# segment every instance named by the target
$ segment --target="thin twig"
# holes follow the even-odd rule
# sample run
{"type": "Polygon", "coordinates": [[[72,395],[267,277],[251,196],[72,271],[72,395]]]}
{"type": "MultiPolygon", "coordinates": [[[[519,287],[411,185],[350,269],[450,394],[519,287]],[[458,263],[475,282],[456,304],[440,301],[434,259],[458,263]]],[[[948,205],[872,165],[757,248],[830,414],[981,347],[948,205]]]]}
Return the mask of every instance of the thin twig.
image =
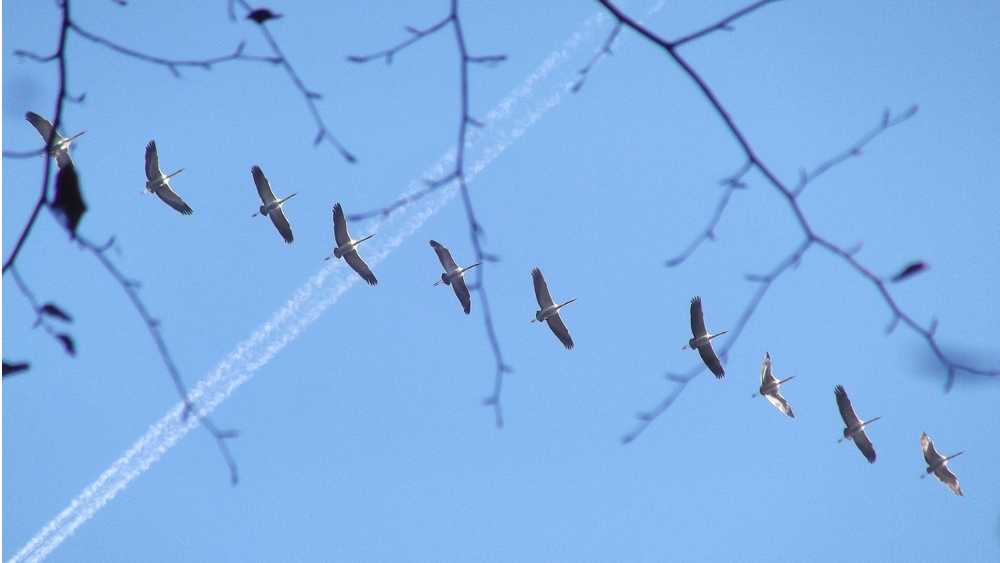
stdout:
{"type": "Polygon", "coordinates": [[[570,90],[577,93],[582,87],[589,74],[595,66],[605,55],[609,56],[613,55],[612,47],[620,32],[623,24],[619,21],[617,21],[608,37],[600,48],[595,53],[585,66],[578,71],[579,77],[570,90]]]}
{"type": "Polygon", "coordinates": [[[175,77],[180,77],[179,68],[192,67],[210,70],[214,65],[236,61],[263,62],[274,64],[281,64],[281,59],[277,57],[267,57],[244,54],[245,42],[240,43],[232,54],[201,60],[174,60],[147,54],[113,43],[107,39],[88,32],[75,23],[71,23],[71,27],[74,32],[85,39],[103,46],[117,53],[149,63],[166,67],[175,77]]]}
{"type": "Polygon", "coordinates": [[[692,41],[693,41],[716,31],[732,31],[733,29],[729,24],[742,17],[756,11],[766,5],[779,0],[761,0],[742,9],[707,27],[676,40],[671,43],[676,47],[692,41]]]}

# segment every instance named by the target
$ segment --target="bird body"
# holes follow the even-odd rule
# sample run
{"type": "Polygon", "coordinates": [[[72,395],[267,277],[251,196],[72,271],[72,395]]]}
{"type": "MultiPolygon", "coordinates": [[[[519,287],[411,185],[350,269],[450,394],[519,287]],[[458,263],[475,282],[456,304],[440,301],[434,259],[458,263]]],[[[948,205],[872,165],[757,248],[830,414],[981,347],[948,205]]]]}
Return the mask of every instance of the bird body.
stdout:
{"type": "Polygon", "coordinates": [[[864,422],[856,415],[851,402],[843,386],[839,384],[835,389],[835,394],[839,411],[846,426],[843,432],[843,438],[837,441],[852,440],[870,463],[876,463],[876,452],[864,429],[867,425],[881,418],[880,416],[864,422]]]}
{"type": "Polygon", "coordinates": [[[939,480],[946,485],[958,496],[964,496],[957,478],[950,470],[947,466],[948,461],[965,452],[960,452],[948,457],[944,457],[937,452],[931,439],[925,432],[922,432],[921,439],[921,445],[924,458],[928,466],[921,478],[933,473],[939,480]]]}
{"type": "Polygon", "coordinates": [[[482,262],[478,262],[467,267],[459,267],[453,258],[449,250],[444,246],[434,240],[430,240],[429,244],[433,248],[445,270],[441,275],[441,280],[434,283],[434,287],[443,283],[446,285],[451,285],[462,306],[465,313],[469,314],[471,310],[471,296],[464,279],[465,272],[482,264],[482,262]]]}
{"type": "Polygon", "coordinates": [[[48,143],[47,149],[49,154],[55,158],[58,167],[62,169],[69,165],[73,164],[69,151],[72,141],[84,134],[86,131],[81,132],[68,138],[63,137],[53,129],[52,124],[45,118],[31,111],[27,111],[24,118],[36,129],[46,143],[48,143]]]}
{"type": "Polygon", "coordinates": [[[255,217],[259,215],[268,216],[287,244],[292,243],[294,239],[290,224],[284,215],[282,207],[285,202],[295,196],[297,192],[279,200],[275,197],[267,179],[259,166],[253,165],[251,171],[258,194],[262,202],[258,212],[251,215],[255,217]]]}
{"type": "Polygon", "coordinates": [[[151,140],[147,145],[145,153],[145,172],[147,180],[142,194],[155,193],[158,197],[172,208],[185,215],[191,215],[194,211],[169,187],[169,179],[185,169],[180,169],[168,175],[164,175],[159,168],[158,156],[155,141],[151,140]]]}
{"type": "Polygon", "coordinates": [[[697,349],[704,362],[716,377],[720,379],[726,375],[720,360],[712,347],[711,340],[728,332],[724,331],[716,334],[708,333],[704,319],[701,300],[699,296],[695,296],[691,302],[690,312],[693,337],[683,349],[697,349]]]}
{"type": "Polygon", "coordinates": [[[373,237],[374,233],[358,240],[353,239],[349,234],[347,223],[342,207],[338,201],[333,207],[333,218],[335,242],[337,246],[332,254],[326,257],[325,261],[334,258],[343,258],[348,265],[354,270],[370,285],[377,285],[377,279],[366,262],[360,256],[357,249],[359,244],[373,237]]]}
{"type": "Polygon", "coordinates": [[[794,375],[782,380],[778,380],[773,374],[771,368],[771,360],[768,352],[766,353],[761,372],[761,384],[758,393],[753,395],[753,397],[760,395],[768,399],[769,402],[789,417],[794,418],[794,415],[790,406],[779,391],[780,385],[794,378],[794,375]]]}
{"type": "Polygon", "coordinates": [[[540,308],[535,314],[535,318],[530,322],[546,322],[552,331],[567,349],[573,349],[574,345],[572,338],[558,311],[578,298],[574,298],[557,306],[553,301],[541,272],[538,268],[533,268],[532,273],[535,295],[540,308]]]}

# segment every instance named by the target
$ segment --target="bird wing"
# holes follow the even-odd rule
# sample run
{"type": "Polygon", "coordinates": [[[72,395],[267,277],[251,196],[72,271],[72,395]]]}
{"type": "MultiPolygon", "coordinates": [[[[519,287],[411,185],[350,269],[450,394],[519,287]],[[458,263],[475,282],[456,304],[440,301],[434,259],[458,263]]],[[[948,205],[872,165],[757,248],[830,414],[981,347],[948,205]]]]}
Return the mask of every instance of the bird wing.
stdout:
{"type": "Polygon", "coordinates": [[[573,349],[574,345],[572,338],[566,326],[562,320],[560,314],[556,313],[546,319],[548,325],[552,331],[567,349],[573,349]]]}
{"type": "Polygon", "coordinates": [[[343,255],[343,257],[350,267],[354,270],[370,285],[377,285],[377,280],[367,263],[361,258],[356,248],[343,255]]]}
{"type": "Polygon", "coordinates": [[[720,360],[714,351],[710,342],[698,347],[698,351],[707,367],[709,368],[716,377],[721,379],[725,376],[725,372],[720,360]]]}
{"type": "Polygon", "coordinates": [[[948,486],[953,492],[959,496],[964,496],[961,490],[961,488],[956,476],[949,470],[947,466],[943,466],[934,471],[935,475],[940,481],[948,486]]]}
{"type": "Polygon", "coordinates": [[[449,273],[459,269],[458,265],[453,258],[449,250],[439,243],[433,240],[430,240],[430,245],[436,253],[442,265],[445,269],[449,273]]]}
{"type": "Polygon", "coordinates": [[[145,173],[147,180],[152,181],[161,177],[162,175],[159,168],[157,149],[156,147],[155,140],[151,140],[146,146],[145,157],[145,173]]]}
{"type": "Polygon", "coordinates": [[[55,159],[57,163],[58,168],[61,170],[74,165],[72,159],[68,150],[58,150],[55,155],[55,159]]]}
{"type": "MultiPolygon", "coordinates": [[[[551,297],[545,281],[540,269],[534,268],[532,271],[532,275],[536,299],[539,305],[540,309],[544,310],[555,305],[551,297]]],[[[568,339],[568,331],[566,334],[568,339]]]]}
{"type": "Polygon", "coordinates": [[[864,455],[871,464],[875,463],[876,459],[876,453],[872,443],[863,429],[861,429],[853,436],[853,440],[857,447],[864,455]]]}
{"type": "Polygon", "coordinates": [[[942,457],[936,450],[932,440],[926,433],[922,432],[921,439],[921,445],[924,458],[929,467],[940,461],[942,457]]]}
{"type": "MultiPolygon", "coordinates": [[[[31,111],[26,111],[25,118],[38,132],[44,141],[48,142],[53,130],[51,123],[46,119],[38,114],[31,111]]],[[[61,138],[57,133],[52,139],[53,146],[57,144],[61,138]]]]}
{"type": "Polygon", "coordinates": [[[765,384],[771,383],[775,379],[772,373],[771,366],[771,360],[767,352],[764,360],[762,365],[761,376],[761,384],[762,388],[765,384]]]}
{"type": "Polygon", "coordinates": [[[842,385],[838,385],[835,389],[836,400],[840,413],[845,424],[848,427],[854,426],[862,423],[855,413],[850,400],[847,395],[846,391],[842,385]]]}
{"type": "Polygon", "coordinates": [[[708,334],[704,319],[702,305],[700,297],[697,296],[692,299],[690,308],[692,332],[695,338],[708,334]]]}
{"type": "Polygon", "coordinates": [[[772,394],[765,394],[765,396],[769,402],[777,408],[783,413],[792,418],[795,417],[789,404],[779,392],[776,391],[772,394]]]}
{"type": "MultiPolygon", "coordinates": [[[[167,186],[164,186],[154,191],[157,196],[171,207],[184,215],[191,215],[193,211],[183,200],[180,196],[179,196],[167,186]]],[[[288,227],[288,237],[292,236],[291,235],[290,227],[288,227]]],[[[287,226],[287,221],[285,221],[285,225],[287,226]]]]}
{"type": "Polygon", "coordinates": [[[336,245],[339,247],[352,241],[347,228],[347,222],[342,208],[339,202],[334,204],[333,211],[334,233],[336,245]]]}
{"type": "Polygon", "coordinates": [[[470,314],[471,308],[471,295],[463,276],[458,276],[451,284],[455,293],[461,303],[466,314],[470,314]]]}
{"type": "MultiPolygon", "coordinates": [[[[251,170],[255,185],[259,196],[265,205],[274,202],[276,199],[274,195],[267,179],[259,166],[254,165],[251,170]]],[[[286,242],[291,242],[291,232],[287,222],[282,218],[287,229],[286,242]]],[[[277,227],[278,223],[275,219],[275,224],[277,227]]],[[[279,225],[279,231],[282,229],[279,225]]]]}
{"type": "MultiPolygon", "coordinates": [[[[279,207],[268,214],[274,225],[282,236],[285,242],[291,244],[294,239],[290,224],[284,215],[282,209],[279,207]]],[[[266,178],[264,181],[266,185],[266,178]]]]}

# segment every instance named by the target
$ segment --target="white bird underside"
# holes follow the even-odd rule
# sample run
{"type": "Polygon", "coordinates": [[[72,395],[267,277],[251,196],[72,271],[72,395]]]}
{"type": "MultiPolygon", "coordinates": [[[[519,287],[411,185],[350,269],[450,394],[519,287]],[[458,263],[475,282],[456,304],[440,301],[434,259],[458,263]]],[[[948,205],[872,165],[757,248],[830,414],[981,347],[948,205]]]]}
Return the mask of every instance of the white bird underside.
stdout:
{"type": "Polygon", "coordinates": [[[73,140],[86,132],[86,131],[77,134],[69,138],[62,137],[58,132],[54,132],[52,125],[48,120],[38,114],[28,110],[25,114],[25,118],[38,132],[44,141],[48,143],[51,135],[51,144],[48,148],[49,154],[55,158],[58,167],[61,169],[73,164],[69,151],[70,146],[73,140]]]}
{"type": "Polygon", "coordinates": [[[701,357],[706,365],[716,377],[721,379],[725,376],[725,372],[720,360],[713,349],[711,342],[712,338],[719,336],[726,333],[726,331],[713,335],[708,333],[704,319],[701,300],[698,295],[692,299],[690,308],[691,324],[693,337],[689,342],[689,347],[697,349],[701,357]]]}
{"type": "MultiPolygon", "coordinates": [[[[947,466],[948,459],[938,453],[935,448],[933,442],[927,434],[922,431],[921,440],[921,445],[924,458],[928,466],[927,473],[933,472],[937,479],[946,485],[958,496],[964,496],[957,478],[950,470],[947,466]]],[[[965,452],[960,452],[951,457],[959,455],[965,452]]]]}
{"type": "Polygon", "coordinates": [[[558,311],[564,306],[576,300],[576,298],[557,306],[552,299],[543,276],[538,268],[533,268],[532,273],[535,295],[540,309],[536,314],[536,321],[545,321],[566,349],[574,349],[574,344],[572,338],[558,311]]]}
{"type": "Polygon", "coordinates": [[[357,250],[357,244],[371,238],[374,234],[359,240],[353,240],[349,234],[347,223],[342,207],[338,201],[333,207],[333,221],[335,242],[337,246],[333,255],[342,259],[370,285],[377,285],[377,279],[366,262],[360,256],[357,250]]]}
{"type": "Polygon", "coordinates": [[[263,204],[260,208],[259,213],[260,214],[269,216],[272,222],[286,243],[292,243],[294,239],[290,224],[284,215],[281,207],[283,203],[298,193],[295,193],[281,200],[276,199],[266,177],[259,166],[254,165],[251,170],[255,185],[259,196],[263,204]]]}
{"type": "Polygon", "coordinates": [[[194,211],[169,187],[169,177],[179,173],[181,169],[169,176],[163,175],[159,167],[158,156],[155,141],[151,140],[147,145],[145,155],[145,173],[147,180],[146,189],[143,193],[152,192],[172,208],[184,215],[191,215],[194,211]]]}
{"type": "Polygon", "coordinates": [[[844,422],[847,427],[844,431],[844,438],[852,440],[870,463],[875,463],[876,459],[876,453],[872,443],[865,433],[864,428],[865,425],[878,419],[878,417],[867,422],[861,421],[856,415],[846,391],[842,385],[838,385],[835,389],[835,394],[838,408],[844,422]]]}
{"type": "Polygon", "coordinates": [[[434,240],[430,240],[429,244],[433,248],[446,272],[442,276],[442,280],[434,284],[444,283],[447,285],[451,285],[456,295],[463,307],[465,314],[470,314],[471,310],[471,295],[464,278],[464,272],[481,264],[481,262],[465,268],[460,268],[447,248],[434,240]]]}
{"type": "Polygon", "coordinates": [[[761,372],[761,385],[759,391],[769,402],[789,417],[794,418],[794,415],[790,406],[779,391],[780,385],[794,377],[790,377],[783,381],[779,381],[774,376],[771,369],[771,360],[768,353],[766,353],[761,372]]]}

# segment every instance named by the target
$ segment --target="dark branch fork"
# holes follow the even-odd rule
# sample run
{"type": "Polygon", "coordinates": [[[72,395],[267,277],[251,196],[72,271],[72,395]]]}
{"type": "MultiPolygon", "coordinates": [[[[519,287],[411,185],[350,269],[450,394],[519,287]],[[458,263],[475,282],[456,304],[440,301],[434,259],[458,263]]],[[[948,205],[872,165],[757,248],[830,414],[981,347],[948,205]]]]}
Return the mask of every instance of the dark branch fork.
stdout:
{"type": "MultiPolygon", "coordinates": [[[[875,285],[893,316],[887,331],[891,332],[901,321],[922,337],[947,371],[945,390],[950,390],[957,372],[995,377],[1000,375],[1000,370],[982,369],[952,361],[941,349],[935,338],[936,320],[926,329],[899,307],[888,290],[885,281],[859,262],[855,256],[860,247],[845,249],[816,234],[799,205],[798,198],[809,183],[830,169],[861,153],[862,148],[886,130],[911,118],[918,111],[915,105],[896,117],[886,110],[879,125],[846,151],[822,163],[810,172],[801,171],[798,185],[793,188],[786,186],[757,155],[731,116],[708,85],[677,51],[679,46],[719,30],[730,30],[730,23],[776,0],[761,0],[702,30],[672,42],[663,39],[630,17],[608,0],[598,0],[619,22],[663,49],[681,68],[702,92],[741,148],[747,160],[738,173],[724,182],[727,187],[706,229],[679,255],[665,263],[669,268],[681,264],[704,242],[713,239],[713,233],[734,191],[743,187],[742,178],[754,167],[784,197],[804,236],[804,240],[770,272],[764,275],[751,275],[746,278],[760,284],[724,346],[720,347],[720,356],[725,358],[774,281],[791,267],[797,264],[808,250],[815,245],[843,259],[853,270],[875,285]]],[[[684,374],[668,374],[666,378],[678,384],[655,409],[636,415],[640,423],[622,439],[626,443],[632,441],[654,420],[668,408],[691,380],[703,370],[705,366],[699,366],[684,374]]],[[[617,26],[609,40],[617,35],[617,26]]]]}
{"type": "MultiPolygon", "coordinates": [[[[458,182],[470,230],[470,237],[477,261],[497,261],[497,257],[484,251],[482,245],[484,231],[476,216],[468,189],[464,165],[469,125],[480,127],[481,123],[472,117],[469,110],[469,93],[468,76],[470,64],[493,64],[507,59],[505,55],[471,56],[468,51],[458,8],[458,0],[452,0],[449,15],[424,30],[408,27],[407,30],[412,36],[391,48],[368,55],[347,57],[351,61],[361,63],[383,58],[390,64],[395,54],[424,38],[450,26],[454,29],[455,40],[460,56],[461,111],[457,136],[454,169],[436,180],[427,180],[423,189],[397,200],[384,208],[350,216],[348,220],[356,220],[386,215],[399,208],[415,201],[452,182],[458,182]]],[[[484,268],[477,268],[475,281],[469,284],[469,289],[476,292],[479,296],[484,316],[484,325],[495,361],[494,389],[492,395],[484,400],[484,404],[493,406],[497,427],[503,427],[502,409],[499,402],[504,374],[513,371],[504,361],[493,323],[486,289],[483,283],[484,268]]]]}
{"type": "MultiPolygon", "coordinates": [[[[226,443],[227,439],[235,437],[235,431],[218,429],[207,416],[200,416],[190,398],[159,329],[159,322],[152,317],[137,293],[137,283],[126,278],[112,261],[105,254],[114,244],[113,237],[106,245],[96,245],[77,232],[71,232],[71,238],[83,248],[91,252],[119,284],[146,325],[164,364],[184,405],[184,417],[195,415],[198,421],[214,438],[229,469],[231,482],[235,485],[238,480],[237,467],[226,443]]],[[[35,311],[38,318],[36,325],[42,325],[49,334],[61,341],[68,352],[72,353],[72,340],[65,334],[56,332],[44,317],[51,316],[68,321],[68,316],[52,304],[39,306],[38,301],[16,269],[15,264],[31,231],[36,224],[41,210],[52,203],[48,195],[53,158],[45,158],[43,169],[41,192],[37,202],[9,257],[5,260],[2,271],[5,276],[10,270],[16,284],[35,311]]],[[[66,41],[70,29],[80,33],[70,19],[70,0],[61,0],[62,18],[59,43],[55,53],[47,58],[23,52],[19,54],[40,62],[56,61],[58,69],[58,90],[52,126],[52,138],[48,139],[43,154],[48,154],[54,136],[60,125],[65,102],[74,100],[67,93],[67,60],[66,41]]]]}

